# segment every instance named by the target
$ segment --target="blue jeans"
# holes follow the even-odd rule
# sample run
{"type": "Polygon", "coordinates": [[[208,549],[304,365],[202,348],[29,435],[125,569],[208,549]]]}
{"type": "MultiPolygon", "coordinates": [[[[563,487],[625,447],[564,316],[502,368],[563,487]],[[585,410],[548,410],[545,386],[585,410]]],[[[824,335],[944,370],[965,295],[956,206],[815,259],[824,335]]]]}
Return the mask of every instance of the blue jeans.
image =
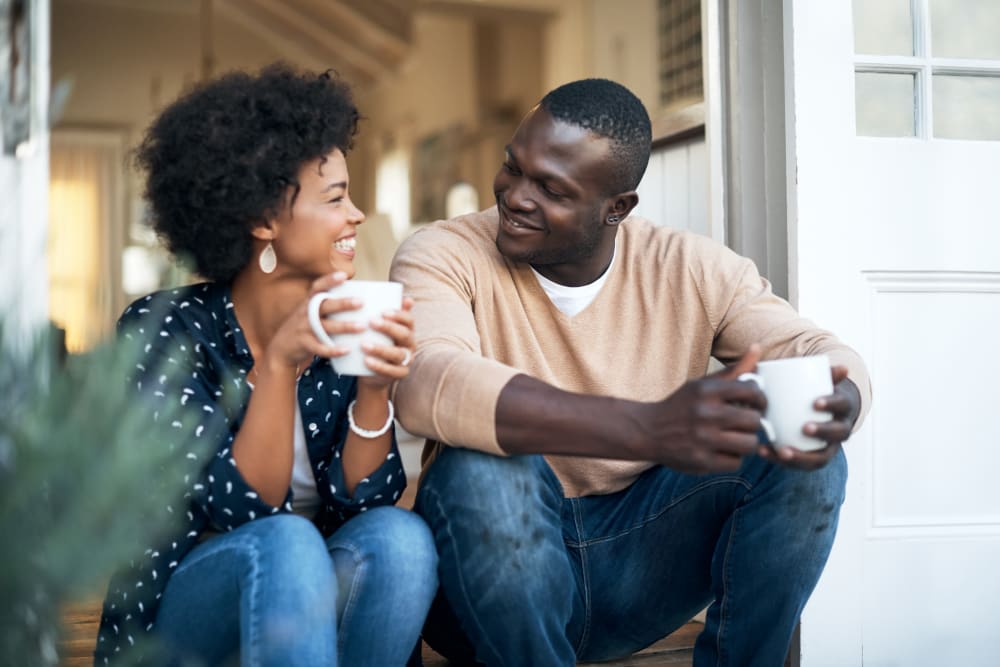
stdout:
{"type": "Polygon", "coordinates": [[[422,624],[437,587],[437,557],[430,533],[421,517],[397,507],[376,507],[351,519],[325,540],[311,521],[294,515],[278,515],[256,520],[200,544],[183,559],[169,581],[156,619],[155,634],[176,663],[213,665],[226,664],[291,666],[404,666],[418,640],[422,624]]]}
{"type": "Polygon", "coordinates": [[[469,450],[446,447],[428,471],[417,495],[416,509],[431,526],[439,552],[441,588],[424,629],[424,640],[458,665],[478,661],[489,665],[554,667],[624,657],[666,636],[708,605],[706,624],[694,648],[694,664],[782,666],[795,624],[823,569],[833,542],[846,482],[846,461],[842,453],[821,471],[803,472],[772,465],[757,457],[747,458],[738,472],[700,476],[681,474],[660,466],[650,469],[629,487],[613,495],[566,498],[554,473],[540,455],[501,458],[469,450]]]}

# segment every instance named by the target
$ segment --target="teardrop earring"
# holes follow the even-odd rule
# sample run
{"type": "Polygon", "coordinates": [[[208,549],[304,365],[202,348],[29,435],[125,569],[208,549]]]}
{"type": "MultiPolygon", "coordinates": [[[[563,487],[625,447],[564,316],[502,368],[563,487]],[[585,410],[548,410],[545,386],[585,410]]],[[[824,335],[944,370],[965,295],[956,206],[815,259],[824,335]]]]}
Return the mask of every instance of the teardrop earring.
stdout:
{"type": "Polygon", "coordinates": [[[259,257],[259,266],[262,272],[266,274],[271,274],[276,269],[277,263],[276,253],[271,242],[270,241],[261,253],[259,257]]]}

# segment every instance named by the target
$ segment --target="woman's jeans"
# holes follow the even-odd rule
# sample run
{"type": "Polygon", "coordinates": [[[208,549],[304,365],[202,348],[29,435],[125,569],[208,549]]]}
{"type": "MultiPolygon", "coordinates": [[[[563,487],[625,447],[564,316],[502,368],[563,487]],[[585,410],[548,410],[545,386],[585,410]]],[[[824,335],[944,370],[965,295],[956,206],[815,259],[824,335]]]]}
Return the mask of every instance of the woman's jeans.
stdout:
{"type": "Polygon", "coordinates": [[[824,469],[811,472],[790,470],[750,456],[737,472],[700,476],[681,474],[660,466],[650,469],[625,490],[608,495],[564,499],[560,483],[542,456],[499,457],[446,446],[427,472],[417,496],[416,508],[432,528],[440,556],[441,588],[424,629],[424,640],[458,665],[478,661],[491,666],[569,666],[580,660],[605,660],[628,655],[666,636],[708,605],[705,628],[696,641],[693,664],[782,666],[795,624],[822,571],[833,542],[846,482],[846,461],[841,451],[824,469]]]}
{"type": "Polygon", "coordinates": [[[200,544],[184,558],[168,582],[154,630],[177,663],[187,665],[214,665],[225,664],[326,667],[338,665],[391,667],[405,665],[417,642],[429,606],[437,588],[437,557],[429,530],[421,517],[397,507],[377,507],[353,517],[325,541],[313,523],[294,515],[277,515],[253,521],[200,544]]]}

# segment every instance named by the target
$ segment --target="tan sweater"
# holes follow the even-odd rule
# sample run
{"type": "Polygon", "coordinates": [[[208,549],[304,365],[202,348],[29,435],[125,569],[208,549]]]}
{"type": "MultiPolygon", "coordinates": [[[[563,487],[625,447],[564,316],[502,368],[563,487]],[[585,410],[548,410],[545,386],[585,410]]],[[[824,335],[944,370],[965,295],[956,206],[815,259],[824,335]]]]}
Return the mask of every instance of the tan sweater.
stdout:
{"type": "MultiPolygon", "coordinates": [[[[704,375],[711,355],[726,363],[734,361],[754,342],[762,344],[765,359],[826,353],[834,364],[846,365],[863,398],[862,418],[870,403],[870,385],[865,365],[855,352],[799,315],[788,303],[772,293],[769,283],[760,277],[753,263],[706,237],[654,225],[634,216],[620,224],[615,258],[604,286],[590,305],[574,317],[565,316],[550,301],[528,265],[507,261],[496,248],[497,213],[494,209],[432,224],[407,239],[396,254],[390,274],[415,300],[417,350],[408,378],[398,385],[394,396],[398,417],[408,432],[428,438],[425,466],[442,443],[503,455],[496,438],[495,410],[499,394],[510,378],[522,372],[568,391],[646,401],[662,400],[689,380],[704,375]]],[[[612,493],[626,487],[653,463],[573,457],[547,457],[568,496],[612,493]]]]}

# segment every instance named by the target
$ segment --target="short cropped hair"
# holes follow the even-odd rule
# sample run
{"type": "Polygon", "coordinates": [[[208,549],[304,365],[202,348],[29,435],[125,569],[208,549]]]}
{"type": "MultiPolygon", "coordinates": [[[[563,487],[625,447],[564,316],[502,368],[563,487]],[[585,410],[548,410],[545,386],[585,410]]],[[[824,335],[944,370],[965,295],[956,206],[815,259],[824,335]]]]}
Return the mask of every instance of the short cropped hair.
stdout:
{"type": "Polygon", "coordinates": [[[606,79],[590,78],[567,83],[551,91],[541,100],[540,105],[552,118],[584,128],[611,141],[612,158],[618,163],[615,180],[608,184],[609,194],[633,190],[637,187],[646,169],[650,155],[652,135],[649,116],[641,101],[630,91],[620,84],[606,79]]]}
{"type": "Polygon", "coordinates": [[[291,186],[293,203],[299,190],[298,173],[303,165],[338,148],[345,154],[351,148],[359,117],[349,87],[330,71],[322,74],[300,72],[283,63],[275,63],[254,74],[235,71],[198,86],[168,106],[150,126],[135,153],[135,164],[147,173],[145,197],[150,204],[153,228],[175,256],[192,260],[198,273],[212,281],[230,281],[252,259],[252,229],[279,213],[291,186]]]}

